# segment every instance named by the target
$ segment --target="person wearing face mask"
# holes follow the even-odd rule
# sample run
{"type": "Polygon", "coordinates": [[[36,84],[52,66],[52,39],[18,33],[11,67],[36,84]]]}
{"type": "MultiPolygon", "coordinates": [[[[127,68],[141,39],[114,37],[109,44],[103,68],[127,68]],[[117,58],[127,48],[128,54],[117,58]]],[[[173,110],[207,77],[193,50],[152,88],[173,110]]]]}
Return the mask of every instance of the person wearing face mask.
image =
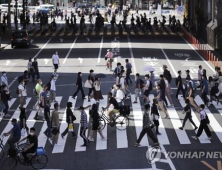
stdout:
{"type": "Polygon", "coordinates": [[[13,127],[9,132],[2,134],[5,136],[7,136],[11,134],[11,136],[9,140],[8,139],[8,143],[10,147],[10,148],[14,148],[14,144],[20,140],[21,136],[21,130],[19,124],[17,123],[17,119],[13,118],[11,121],[11,122],[13,126],[13,127]]]}
{"type": "Polygon", "coordinates": [[[150,92],[152,89],[152,81],[151,83],[150,78],[148,74],[146,75],[145,76],[145,85],[144,90],[145,88],[144,92],[143,96],[144,94],[145,103],[149,103],[150,102],[149,97],[150,92]]]}
{"type": "Polygon", "coordinates": [[[85,98],[84,90],[83,89],[82,74],[81,72],[78,72],[78,77],[76,83],[77,90],[76,91],[73,95],[72,97],[74,100],[79,91],[81,91],[82,96],[82,100],[86,99],[85,98]]]}
{"type": "Polygon", "coordinates": [[[7,91],[7,87],[5,84],[1,86],[1,100],[5,107],[5,109],[3,111],[4,116],[6,117],[10,117],[11,115],[8,114],[8,111],[9,107],[8,103],[10,96],[10,94],[8,90],[7,91]]]}
{"type": "Polygon", "coordinates": [[[22,154],[24,158],[24,163],[25,165],[29,165],[30,164],[28,159],[27,154],[31,153],[35,153],[37,151],[38,145],[38,139],[35,133],[35,129],[33,126],[31,129],[30,127],[30,131],[29,135],[20,140],[17,144],[21,143],[23,141],[28,140],[29,142],[28,141],[29,145],[26,147],[25,147],[22,153],[22,154]]]}
{"type": "Polygon", "coordinates": [[[203,130],[205,131],[208,137],[207,140],[210,140],[212,135],[209,129],[208,124],[210,123],[209,120],[208,116],[207,115],[205,110],[203,109],[205,109],[205,105],[203,104],[202,104],[198,107],[200,107],[200,123],[196,136],[190,136],[194,139],[197,140],[200,136],[202,134],[203,130]]]}
{"type": "Polygon", "coordinates": [[[32,82],[34,83],[34,79],[35,75],[34,70],[32,63],[32,58],[29,58],[29,61],[27,66],[28,72],[28,77],[29,79],[31,75],[32,78],[32,82]]]}
{"type": "Polygon", "coordinates": [[[25,85],[24,78],[20,83],[18,87],[19,92],[18,96],[20,99],[20,107],[23,108],[26,103],[27,94],[27,90],[25,85]]]}
{"type": "Polygon", "coordinates": [[[33,109],[36,109],[37,106],[39,106],[39,95],[42,90],[42,82],[40,78],[39,80],[38,78],[37,83],[35,87],[36,96],[37,102],[34,106],[33,109]]]}
{"type": "Polygon", "coordinates": [[[56,50],[52,57],[52,62],[54,66],[54,73],[56,73],[58,68],[59,62],[59,58],[58,53],[56,50]]]}
{"type": "Polygon", "coordinates": [[[38,80],[40,77],[38,66],[37,58],[34,58],[34,62],[32,62],[32,64],[34,71],[34,79],[36,74],[38,80]]]}
{"type": "Polygon", "coordinates": [[[2,72],[1,81],[1,85],[6,85],[7,89],[9,88],[8,85],[8,79],[6,75],[6,72],[4,71],[2,72]]]}
{"type": "Polygon", "coordinates": [[[57,103],[55,102],[58,102],[54,99],[56,99],[56,85],[55,84],[56,80],[56,76],[54,75],[52,75],[50,83],[51,84],[50,89],[50,94],[51,102],[57,103]]]}
{"type": "Polygon", "coordinates": [[[88,102],[90,102],[90,95],[92,94],[94,86],[94,75],[93,77],[94,70],[90,70],[90,73],[87,80],[88,80],[88,82],[91,86],[91,88],[89,88],[88,97],[88,102]]]}

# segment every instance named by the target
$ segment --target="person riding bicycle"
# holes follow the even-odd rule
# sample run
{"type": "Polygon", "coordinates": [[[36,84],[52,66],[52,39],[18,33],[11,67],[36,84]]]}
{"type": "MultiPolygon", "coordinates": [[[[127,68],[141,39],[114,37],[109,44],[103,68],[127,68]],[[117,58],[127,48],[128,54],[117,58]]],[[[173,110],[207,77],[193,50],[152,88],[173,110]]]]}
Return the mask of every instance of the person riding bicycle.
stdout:
{"type": "Polygon", "coordinates": [[[8,139],[8,143],[11,149],[15,148],[14,147],[14,144],[20,140],[21,136],[21,129],[18,123],[17,124],[17,119],[13,118],[11,121],[11,122],[13,126],[13,128],[8,132],[3,134],[4,136],[8,136],[8,135],[12,134],[9,140],[8,139]]]}
{"type": "Polygon", "coordinates": [[[38,139],[35,133],[35,128],[33,127],[31,128],[30,129],[30,134],[22,139],[18,142],[16,143],[18,144],[22,142],[23,141],[28,139],[29,146],[25,148],[24,149],[22,153],[23,157],[24,157],[24,164],[27,165],[29,164],[29,161],[27,157],[27,154],[31,153],[35,153],[37,151],[38,143],[38,139]]]}
{"type": "Polygon", "coordinates": [[[109,104],[103,109],[107,109],[111,106],[109,105],[113,105],[114,108],[113,109],[108,111],[107,113],[109,116],[111,125],[113,122],[113,115],[116,115],[114,114],[119,113],[119,109],[120,109],[119,105],[116,99],[113,97],[111,92],[109,92],[108,94],[109,100],[109,104]]]}

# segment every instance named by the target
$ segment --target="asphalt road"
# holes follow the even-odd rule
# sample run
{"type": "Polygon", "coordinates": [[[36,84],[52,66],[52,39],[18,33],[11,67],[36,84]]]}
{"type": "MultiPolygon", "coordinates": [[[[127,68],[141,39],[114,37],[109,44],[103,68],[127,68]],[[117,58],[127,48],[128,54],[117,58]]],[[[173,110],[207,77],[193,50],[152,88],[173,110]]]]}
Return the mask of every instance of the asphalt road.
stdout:
{"type": "MultiPolygon", "coordinates": [[[[126,36],[94,36],[86,38],[85,36],[67,37],[62,37],[63,41],[58,37],[49,37],[33,38],[32,46],[28,49],[21,47],[17,47],[13,49],[8,45],[0,54],[0,71],[6,71],[8,76],[9,82],[13,82],[10,88],[13,98],[17,98],[10,108],[10,115],[19,114],[16,110],[19,104],[15,90],[18,84],[16,79],[26,68],[29,57],[36,57],[39,64],[40,74],[42,81],[46,84],[53,71],[51,57],[54,51],[57,50],[60,58],[60,66],[58,72],[59,76],[56,83],[57,95],[61,110],[60,118],[63,118],[64,109],[69,98],[75,92],[75,82],[79,71],[83,72],[83,81],[85,81],[90,69],[94,69],[95,73],[104,73],[107,78],[101,79],[102,85],[102,92],[105,98],[104,100],[100,102],[100,107],[106,104],[106,96],[115,80],[111,76],[111,72],[106,70],[104,57],[107,49],[112,49],[116,55],[114,64],[120,62],[125,65],[125,59],[128,58],[133,66],[133,74],[140,73],[142,77],[146,74],[144,67],[149,66],[153,66],[155,70],[156,79],[159,79],[159,75],[163,72],[162,67],[163,64],[167,65],[173,77],[176,78],[178,69],[182,71],[182,77],[185,78],[185,70],[190,70],[193,80],[197,79],[197,74],[198,66],[201,65],[207,70],[207,76],[214,75],[214,70],[212,65],[207,62],[178,34],[159,35],[153,34],[148,35],[126,36]]],[[[142,100],[136,105],[132,104],[134,92],[134,87],[129,87],[132,95],[128,102],[132,108],[130,126],[126,131],[121,132],[112,127],[108,126],[104,133],[107,134],[108,141],[103,143],[99,139],[92,143],[84,150],[78,146],[83,143],[81,138],[73,139],[70,134],[65,140],[59,139],[59,141],[64,143],[64,147],[58,148],[54,148],[40,133],[44,125],[42,121],[30,121],[29,124],[34,126],[37,130],[37,134],[47,152],[49,159],[46,169],[83,170],[116,169],[162,169],[166,170],[175,169],[179,170],[196,169],[206,170],[210,168],[200,161],[205,161],[217,169],[217,161],[222,159],[209,159],[205,158],[197,159],[183,159],[177,158],[167,159],[162,155],[161,160],[151,165],[147,162],[146,154],[148,143],[152,144],[151,140],[146,138],[141,142],[144,147],[136,148],[134,144],[141,128],[143,104],[142,100]]],[[[187,122],[184,131],[177,130],[181,125],[184,116],[181,112],[183,100],[176,100],[175,95],[176,91],[173,90],[174,94],[172,96],[175,108],[168,108],[171,120],[162,118],[162,127],[161,129],[162,135],[158,138],[161,145],[161,152],[198,151],[216,151],[221,152],[221,146],[222,120],[220,108],[222,108],[222,104],[209,106],[209,112],[213,113],[209,117],[211,122],[210,129],[212,133],[212,141],[207,141],[203,138],[196,141],[190,137],[196,134],[189,122],[187,122]]],[[[33,83],[29,83],[27,87],[29,92],[30,101],[27,106],[27,117],[33,115],[32,108],[36,101],[35,97],[32,95],[33,83]]],[[[75,102],[75,109],[82,105],[87,105],[88,101],[82,101],[80,94],[75,102]]],[[[8,125],[8,120],[2,119],[0,125],[0,133],[2,133],[8,125]]],[[[78,119],[75,123],[75,130],[78,131],[79,127],[79,110],[74,112],[78,119]]],[[[195,100],[198,104],[202,102],[198,94],[195,100]]],[[[199,124],[199,115],[196,113],[193,114],[199,124]]],[[[30,168],[18,165],[18,169],[30,169],[30,168]]],[[[175,82],[173,78],[171,87],[175,88],[175,82]]],[[[134,75],[130,76],[134,81],[134,75]]],[[[89,91],[85,89],[86,95],[89,91]]],[[[63,123],[63,127],[67,125],[63,123]]]]}

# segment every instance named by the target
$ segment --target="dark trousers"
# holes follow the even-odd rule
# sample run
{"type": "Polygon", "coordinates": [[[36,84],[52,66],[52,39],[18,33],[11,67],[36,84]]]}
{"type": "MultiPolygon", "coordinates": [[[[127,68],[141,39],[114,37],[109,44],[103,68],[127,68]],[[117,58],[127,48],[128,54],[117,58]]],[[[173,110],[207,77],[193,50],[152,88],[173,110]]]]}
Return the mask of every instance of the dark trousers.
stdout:
{"type": "Polygon", "coordinates": [[[207,105],[208,101],[207,94],[206,92],[203,92],[201,96],[203,100],[205,105],[207,105]]]}
{"type": "Polygon", "coordinates": [[[130,78],[130,73],[127,73],[126,76],[126,84],[129,85],[129,81],[131,84],[132,82],[130,78]]]}
{"type": "Polygon", "coordinates": [[[165,91],[161,91],[163,92],[163,96],[162,94],[164,102],[167,107],[168,105],[165,95],[165,91]]]}
{"type": "Polygon", "coordinates": [[[73,95],[73,97],[77,97],[75,96],[77,95],[79,91],[81,91],[82,97],[83,100],[85,96],[84,92],[83,87],[79,87],[78,85],[77,90],[73,95]]]}
{"type": "Polygon", "coordinates": [[[202,134],[203,130],[205,131],[208,137],[211,137],[211,133],[207,124],[205,121],[206,120],[201,120],[200,125],[198,129],[198,131],[196,135],[198,137],[202,134]]]}
{"type": "MultiPolygon", "coordinates": [[[[69,127],[69,123],[67,123],[68,126],[67,127],[63,133],[60,135],[64,136],[68,133],[69,127]]],[[[72,135],[73,137],[77,136],[74,130],[74,122],[73,125],[73,130],[72,135]]]]}
{"type": "Polygon", "coordinates": [[[9,105],[8,106],[8,101],[1,101],[4,103],[5,107],[5,109],[3,111],[4,114],[7,114],[8,113],[9,105]]]}
{"type": "Polygon", "coordinates": [[[89,99],[92,92],[93,92],[93,88],[89,88],[88,96],[88,100],[89,99]]]}
{"type": "Polygon", "coordinates": [[[25,153],[23,150],[22,154],[24,158],[24,161],[27,162],[28,161],[27,154],[36,152],[36,151],[32,149],[28,149],[25,153]]]}
{"type": "Polygon", "coordinates": [[[34,75],[34,79],[36,75],[38,80],[40,77],[39,71],[35,71],[34,75]]]}
{"type": "Polygon", "coordinates": [[[51,136],[51,123],[49,119],[46,119],[47,125],[47,127],[45,131],[44,132],[47,136],[48,137],[50,138],[51,136]]]}
{"type": "Polygon", "coordinates": [[[156,133],[159,133],[158,129],[159,125],[159,120],[155,120],[153,121],[156,127],[156,133]]]}
{"type": "Polygon", "coordinates": [[[137,141],[137,143],[141,143],[140,142],[146,133],[147,133],[147,135],[151,138],[154,143],[157,143],[158,141],[153,132],[151,128],[144,128],[141,132],[139,137],[137,141]]]}
{"type": "Polygon", "coordinates": [[[182,128],[183,126],[183,129],[188,118],[192,125],[193,124],[193,126],[197,127],[193,121],[192,118],[192,116],[190,115],[185,114],[187,115],[184,117],[182,128]]]}
{"type": "Polygon", "coordinates": [[[35,76],[35,71],[34,73],[33,69],[31,69],[28,74],[28,78],[30,78],[31,75],[32,79],[32,82],[34,82],[35,76]]]}
{"type": "Polygon", "coordinates": [[[85,130],[82,126],[80,129],[80,135],[83,139],[84,143],[84,145],[87,145],[88,144],[88,140],[85,134],[86,130],[86,128],[85,130]]]}
{"type": "Polygon", "coordinates": [[[14,148],[15,147],[14,144],[18,142],[20,139],[20,137],[10,137],[10,140],[9,138],[8,143],[10,148],[14,148]]]}
{"type": "Polygon", "coordinates": [[[182,86],[180,86],[177,88],[176,97],[178,99],[179,92],[182,91],[184,99],[185,99],[185,92],[182,86]]]}

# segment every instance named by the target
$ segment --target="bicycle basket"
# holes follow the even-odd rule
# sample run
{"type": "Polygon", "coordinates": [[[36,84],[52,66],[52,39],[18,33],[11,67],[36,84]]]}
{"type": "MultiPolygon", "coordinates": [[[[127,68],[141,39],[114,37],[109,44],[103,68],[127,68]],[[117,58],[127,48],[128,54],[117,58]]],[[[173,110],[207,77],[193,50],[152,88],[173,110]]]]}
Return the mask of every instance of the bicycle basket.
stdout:
{"type": "Polygon", "coordinates": [[[129,115],[130,113],[130,106],[128,105],[123,105],[125,106],[120,106],[120,115],[129,115]]]}
{"type": "Polygon", "coordinates": [[[37,155],[45,155],[46,153],[45,149],[42,147],[38,147],[37,149],[37,153],[36,151],[37,155]]]}
{"type": "Polygon", "coordinates": [[[8,149],[8,153],[9,157],[14,157],[12,158],[16,157],[17,153],[17,150],[13,148],[9,148],[11,149],[8,149]]]}

